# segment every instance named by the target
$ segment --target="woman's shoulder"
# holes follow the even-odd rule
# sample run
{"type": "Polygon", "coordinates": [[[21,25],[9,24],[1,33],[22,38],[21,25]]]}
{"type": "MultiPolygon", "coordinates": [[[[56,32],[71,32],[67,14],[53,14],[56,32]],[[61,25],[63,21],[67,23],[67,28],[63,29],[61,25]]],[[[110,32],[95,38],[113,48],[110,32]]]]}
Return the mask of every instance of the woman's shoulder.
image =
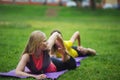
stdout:
{"type": "Polygon", "coordinates": [[[22,55],[22,59],[28,61],[29,61],[30,55],[26,53],[22,55]]]}
{"type": "Polygon", "coordinates": [[[27,53],[25,53],[21,56],[25,57],[29,57],[30,55],[27,53]]]}

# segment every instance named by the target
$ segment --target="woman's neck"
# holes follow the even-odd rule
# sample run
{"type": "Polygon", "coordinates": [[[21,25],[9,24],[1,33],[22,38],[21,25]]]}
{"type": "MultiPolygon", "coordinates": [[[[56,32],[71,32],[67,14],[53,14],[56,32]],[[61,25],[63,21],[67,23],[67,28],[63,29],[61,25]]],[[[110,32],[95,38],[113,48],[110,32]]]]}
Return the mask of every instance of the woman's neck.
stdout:
{"type": "Polygon", "coordinates": [[[34,54],[35,58],[39,58],[42,53],[43,55],[43,51],[41,50],[37,50],[34,54]]]}

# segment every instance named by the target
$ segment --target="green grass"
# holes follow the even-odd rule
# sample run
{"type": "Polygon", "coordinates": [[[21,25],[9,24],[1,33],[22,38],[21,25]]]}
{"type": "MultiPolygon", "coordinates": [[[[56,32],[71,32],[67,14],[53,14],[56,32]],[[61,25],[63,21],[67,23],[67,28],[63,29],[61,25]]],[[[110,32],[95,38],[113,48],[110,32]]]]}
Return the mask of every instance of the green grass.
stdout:
{"type": "MultiPolygon", "coordinates": [[[[82,45],[86,47],[90,47],[96,49],[97,53],[97,56],[91,57],[89,57],[81,61],[81,66],[74,70],[72,70],[59,77],[59,79],[57,80],[118,80],[120,79],[119,75],[120,75],[120,46],[120,35],[119,37],[120,31],[120,11],[115,9],[110,9],[106,10],[98,9],[96,11],[92,11],[92,10],[87,8],[85,9],[77,8],[57,7],[42,6],[24,5],[0,5],[0,72],[6,72],[10,70],[15,69],[17,64],[19,60],[19,58],[23,50],[28,38],[31,32],[38,29],[46,33],[47,37],[48,37],[50,32],[55,29],[59,29],[63,34],[64,39],[68,40],[71,36],[73,32],[78,31],[76,30],[80,31],[82,45]],[[50,16],[46,15],[47,9],[53,9],[57,10],[56,14],[58,14],[55,16],[50,16]]],[[[16,80],[16,78],[6,78],[0,77],[1,80],[16,80]]],[[[29,78],[27,79],[23,79],[26,80],[34,80],[33,78],[29,78]]]]}

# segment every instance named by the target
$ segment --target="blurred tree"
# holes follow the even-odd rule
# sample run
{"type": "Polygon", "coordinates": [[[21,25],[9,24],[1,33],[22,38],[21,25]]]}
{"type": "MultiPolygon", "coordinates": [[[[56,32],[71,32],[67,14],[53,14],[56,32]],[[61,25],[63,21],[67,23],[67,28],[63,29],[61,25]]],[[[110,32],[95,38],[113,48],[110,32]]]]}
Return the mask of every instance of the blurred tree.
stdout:
{"type": "Polygon", "coordinates": [[[96,5],[98,8],[102,8],[104,1],[105,0],[96,0],[96,5]]]}
{"type": "Polygon", "coordinates": [[[13,0],[13,4],[15,4],[15,0],[13,0]]]}
{"type": "Polygon", "coordinates": [[[101,5],[102,0],[90,0],[90,5],[91,9],[95,10],[96,8],[96,3],[99,3],[101,5]]]}
{"type": "Polygon", "coordinates": [[[94,0],[99,3],[103,1],[101,0],[94,0]]]}
{"type": "Polygon", "coordinates": [[[59,6],[60,6],[64,5],[62,4],[62,0],[59,0],[59,6]]]}
{"type": "Polygon", "coordinates": [[[96,1],[94,0],[90,0],[90,5],[91,9],[95,10],[96,8],[96,1]]]}
{"type": "MultiPolygon", "coordinates": [[[[96,9],[96,2],[99,3],[101,3],[102,0],[89,0],[90,6],[92,9],[96,9]]],[[[81,3],[85,0],[72,0],[76,2],[77,6],[77,7],[81,7],[81,3]]]]}
{"type": "Polygon", "coordinates": [[[117,0],[118,4],[118,9],[120,9],[120,0],[117,0]]]}
{"type": "Polygon", "coordinates": [[[47,0],[44,0],[43,5],[46,5],[47,4],[47,0]]]}
{"type": "Polygon", "coordinates": [[[81,4],[83,0],[72,0],[76,2],[77,6],[77,7],[81,7],[81,4]]]}

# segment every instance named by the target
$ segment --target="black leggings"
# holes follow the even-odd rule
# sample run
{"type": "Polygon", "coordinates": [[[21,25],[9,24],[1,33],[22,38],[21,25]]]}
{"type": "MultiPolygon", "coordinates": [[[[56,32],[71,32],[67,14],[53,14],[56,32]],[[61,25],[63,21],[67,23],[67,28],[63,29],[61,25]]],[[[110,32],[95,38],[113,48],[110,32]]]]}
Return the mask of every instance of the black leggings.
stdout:
{"type": "Polygon", "coordinates": [[[76,67],[76,63],[74,58],[70,57],[70,59],[65,62],[63,62],[57,58],[51,57],[52,62],[54,63],[57,68],[57,71],[65,70],[68,69],[69,70],[77,68],[76,67]]]}

